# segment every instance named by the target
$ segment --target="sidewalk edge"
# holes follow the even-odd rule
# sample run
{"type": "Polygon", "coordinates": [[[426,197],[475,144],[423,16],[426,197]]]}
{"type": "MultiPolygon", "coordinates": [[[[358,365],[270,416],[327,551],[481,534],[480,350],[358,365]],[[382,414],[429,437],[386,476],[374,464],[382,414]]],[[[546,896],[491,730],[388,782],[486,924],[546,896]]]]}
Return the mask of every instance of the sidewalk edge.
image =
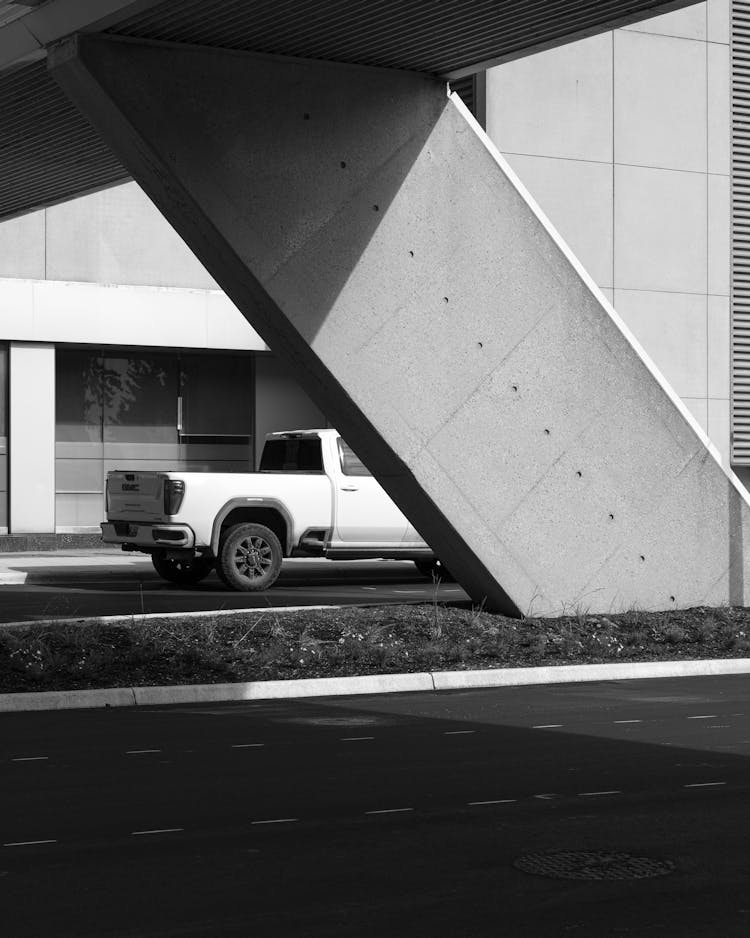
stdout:
{"type": "Polygon", "coordinates": [[[428,691],[623,680],[675,677],[750,674],[750,658],[568,665],[464,671],[428,672],[272,681],[260,681],[225,684],[187,685],[0,694],[0,712],[20,712],[216,702],[428,691]]]}

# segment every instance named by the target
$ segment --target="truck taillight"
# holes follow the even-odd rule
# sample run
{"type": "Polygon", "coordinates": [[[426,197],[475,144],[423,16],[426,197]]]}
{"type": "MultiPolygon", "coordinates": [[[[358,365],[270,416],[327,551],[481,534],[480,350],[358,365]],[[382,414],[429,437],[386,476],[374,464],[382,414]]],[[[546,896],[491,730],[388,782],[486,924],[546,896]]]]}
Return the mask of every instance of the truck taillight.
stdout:
{"type": "Polygon", "coordinates": [[[166,515],[174,515],[179,512],[185,492],[185,485],[184,481],[167,479],[165,484],[164,493],[164,511],[166,515]]]}

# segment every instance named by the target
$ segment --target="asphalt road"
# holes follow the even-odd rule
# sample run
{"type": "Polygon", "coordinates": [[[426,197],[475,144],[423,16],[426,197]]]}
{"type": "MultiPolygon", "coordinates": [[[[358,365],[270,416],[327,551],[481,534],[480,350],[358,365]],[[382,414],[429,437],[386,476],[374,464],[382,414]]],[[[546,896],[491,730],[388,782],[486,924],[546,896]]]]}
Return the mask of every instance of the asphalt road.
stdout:
{"type": "Polygon", "coordinates": [[[280,578],[272,589],[259,593],[240,593],[225,589],[214,573],[195,587],[187,589],[165,582],[155,573],[149,558],[138,554],[70,551],[43,554],[0,554],[0,622],[16,622],[41,619],[174,612],[276,606],[373,604],[421,601],[467,601],[466,593],[455,583],[436,584],[418,574],[413,563],[404,561],[334,562],[322,560],[285,560],[280,578]]]}
{"type": "Polygon", "coordinates": [[[512,688],[462,692],[143,709],[0,715],[0,903],[3,934],[11,938],[215,936],[342,936],[531,936],[637,936],[731,938],[750,934],[749,774],[750,710],[747,676],[512,688]],[[579,873],[579,880],[538,874],[549,865],[579,873]]]}

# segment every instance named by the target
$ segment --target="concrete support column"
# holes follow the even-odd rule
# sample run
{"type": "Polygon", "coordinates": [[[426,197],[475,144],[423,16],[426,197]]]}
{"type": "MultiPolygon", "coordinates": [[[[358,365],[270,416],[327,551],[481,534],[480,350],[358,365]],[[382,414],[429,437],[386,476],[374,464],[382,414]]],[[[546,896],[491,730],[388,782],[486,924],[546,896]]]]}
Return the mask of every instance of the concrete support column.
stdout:
{"type": "Polygon", "coordinates": [[[750,520],[746,494],[718,465],[707,439],[462,104],[429,75],[88,35],[71,39],[50,54],[51,72],[276,354],[288,360],[299,383],[333,422],[475,601],[511,613],[613,612],[635,606],[656,609],[747,600],[743,533],[750,520]]]}
{"type": "Polygon", "coordinates": [[[40,533],[53,533],[55,529],[55,345],[11,342],[9,361],[9,534],[40,533]]]}

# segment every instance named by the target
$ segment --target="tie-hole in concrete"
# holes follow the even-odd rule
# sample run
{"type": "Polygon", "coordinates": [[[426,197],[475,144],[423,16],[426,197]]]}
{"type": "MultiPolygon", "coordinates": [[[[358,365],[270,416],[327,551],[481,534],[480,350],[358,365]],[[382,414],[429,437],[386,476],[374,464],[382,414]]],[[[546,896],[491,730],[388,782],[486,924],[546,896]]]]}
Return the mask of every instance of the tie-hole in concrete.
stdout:
{"type": "Polygon", "coordinates": [[[341,161],[340,163],[340,167],[343,169],[345,169],[347,165],[348,164],[344,161],[341,161]]]}
{"type": "Polygon", "coordinates": [[[576,475],[578,478],[582,478],[582,471],[578,470],[577,472],[576,470],[576,475]]]}
{"type": "Polygon", "coordinates": [[[480,348],[484,348],[484,344],[481,342],[477,342],[477,344],[479,347],[480,348]]]}
{"type": "Polygon", "coordinates": [[[608,517],[610,521],[613,521],[614,519],[614,515],[613,513],[609,513],[608,517]]]}
{"type": "Polygon", "coordinates": [[[304,113],[303,115],[303,119],[305,120],[309,120],[310,118],[310,114],[308,113],[304,113]]]}
{"type": "Polygon", "coordinates": [[[380,211],[379,210],[379,206],[378,204],[374,204],[373,206],[373,210],[376,212],[380,211]]]}
{"type": "Polygon", "coordinates": [[[551,431],[549,429],[545,428],[544,430],[544,434],[547,436],[549,436],[551,431]]]}

